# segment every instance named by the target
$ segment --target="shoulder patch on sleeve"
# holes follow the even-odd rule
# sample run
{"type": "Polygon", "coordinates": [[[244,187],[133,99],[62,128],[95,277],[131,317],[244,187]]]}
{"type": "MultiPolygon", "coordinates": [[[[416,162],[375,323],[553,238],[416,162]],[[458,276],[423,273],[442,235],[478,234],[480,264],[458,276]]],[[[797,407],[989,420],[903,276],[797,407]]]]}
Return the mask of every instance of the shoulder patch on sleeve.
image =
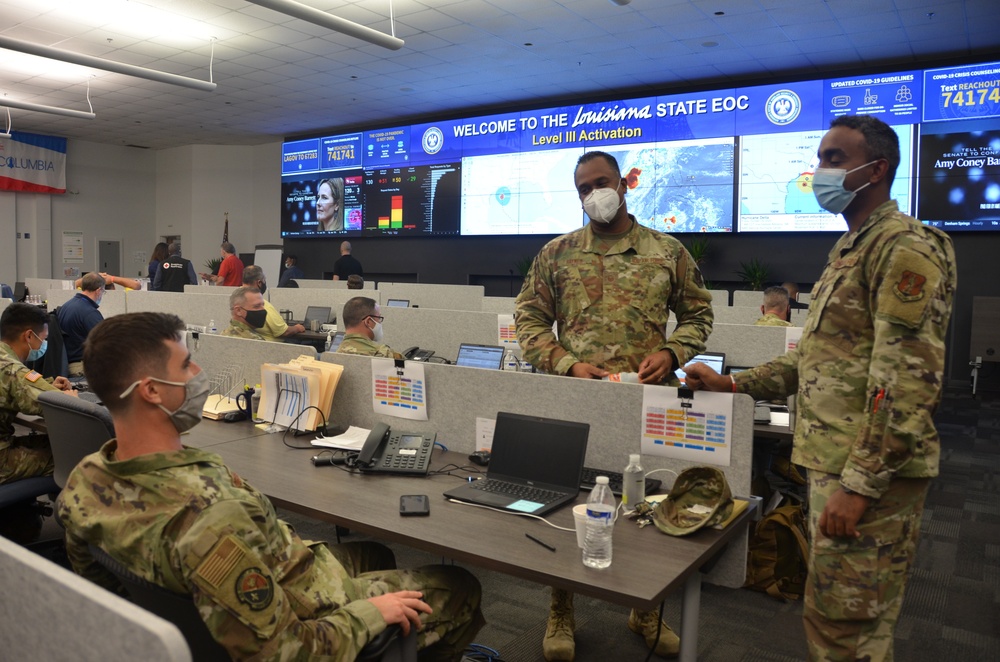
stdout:
{"type": "Polygon", "coordinates": [[[34,383],[38,381],[42,378],[41,374],[34,370],[31,370],[25,374],[24,377],[28,382],[34,383]]]}
{"type": "Polygon", "coordinates": [[[232,571],[235,566],[244,558],[245,554],[233,537],[227,535],[211,552],[196,570],[197,574],[210,585],[217,589],[222,585],[224,580],[232,571]]]}
{"type": "Polygon", "coordinates": [[[892,257],[888,271],[883,277],[878,299],[877,317],[915,328],[923,322],[931,300],[938,295],[942,277],[939,266],[922,254],[909,250],[903,250],[892,257]]]}

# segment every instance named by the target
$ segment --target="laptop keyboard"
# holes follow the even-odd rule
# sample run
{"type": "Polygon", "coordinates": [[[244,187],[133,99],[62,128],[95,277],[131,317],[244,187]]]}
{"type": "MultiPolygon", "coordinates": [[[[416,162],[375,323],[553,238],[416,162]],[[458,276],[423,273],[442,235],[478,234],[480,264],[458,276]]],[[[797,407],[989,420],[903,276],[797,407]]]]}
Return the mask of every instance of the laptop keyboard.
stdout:
{"type": "Polygon", "coordinates": [[[544,504],[550,503],[562,497],[563,493],[495,479],[486,478],[471,483],[473,488],[492,493],[499,494],[521,500],[544,504]]]}
{"type": "MultiPolygon", "coordinates": [[[[592,490],[595,486],[597,476],[602,475],[609,477],[609,486],[613,494],[620,497],[622,493],[623,475],[618,472],[609,471],[587,467],[584,467],[582,473],[580,487],[585,490],[592,490]]],[[[645,494],[649,495],[655,494],[661,485],[661,481],[654,478],[645,478],[645,494]]]]}

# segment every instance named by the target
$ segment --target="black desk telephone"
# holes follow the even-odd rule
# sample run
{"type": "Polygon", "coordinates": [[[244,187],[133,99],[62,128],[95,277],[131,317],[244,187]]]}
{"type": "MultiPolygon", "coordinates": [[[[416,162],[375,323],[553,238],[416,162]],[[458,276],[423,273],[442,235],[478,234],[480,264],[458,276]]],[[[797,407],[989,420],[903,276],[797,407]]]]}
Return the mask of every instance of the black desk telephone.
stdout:
{"type": "Polygon", "coordinates": [[[425,361],[434,356],[434,351],[422,349],[417,346],[409,347],[402,353],[405,359],[417,361],[425,361]]]}
{"type": "Polygon", "coordinates": [[[436,435],[428,435],[400,432],[393,433],[390,427],[382,423],[375,423],[354,465],[365,473],[392,473],[426,475],[429,469],[430,460],[436,435]]]}

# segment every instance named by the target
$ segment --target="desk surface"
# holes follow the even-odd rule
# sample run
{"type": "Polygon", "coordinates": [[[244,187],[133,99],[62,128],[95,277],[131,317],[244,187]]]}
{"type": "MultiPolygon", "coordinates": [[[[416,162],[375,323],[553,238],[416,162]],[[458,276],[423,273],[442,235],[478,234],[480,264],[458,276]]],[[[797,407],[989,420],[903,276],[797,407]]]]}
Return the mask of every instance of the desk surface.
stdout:
{"type": "MultiPolygon", "coordinates": [[[[709,529],[684,538],[669,537],[650,525],[642,529],[627,519],[620,518],[614,532],[615,559],[610,569],[596,570],[583,566],[574,531],[558,531],[532,518],[509,515],[446,501],[441,495],[464,479],[447,475],[420,477],[351,474],[334,466],[314,467],[309,459],[315,452],[289,449],[282,444],[279,434],[256,436],[218,443],[220,436],[235,437],[240,431],[231,429],[192,437],[187,443],[195,442],[221,455],[227,464],[283,508],[465,562],[628,606],[654,609],[668,593],[683,586],[686,578],[711,560],[733,536],[743,534],[747,512],[724,531],[709,529]],[[429,517],[401,517],[398,513],[399,496],[407,494],[428,494],[432,509],[429,517]],[[528,532],[558,549],[553,553],[525,537],[528,532]]],[[[465,454],[434,452],[432,471],[453,462],[467,464],[465,454]]],[[[572,529],[574,525],[570,506],[549,515],[550,522],[572,529]]],[[[223,424],[203,424],[196,429],[205,433],[223,424]]],[[[577,502],[585,502],[587,492],[577,502]]]]}

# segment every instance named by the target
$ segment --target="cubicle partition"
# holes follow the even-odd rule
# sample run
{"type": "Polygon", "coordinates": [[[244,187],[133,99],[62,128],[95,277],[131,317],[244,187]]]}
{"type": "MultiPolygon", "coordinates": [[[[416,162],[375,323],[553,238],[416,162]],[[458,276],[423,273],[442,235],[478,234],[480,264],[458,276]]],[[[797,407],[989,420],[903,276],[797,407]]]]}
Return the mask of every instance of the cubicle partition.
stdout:
{"type": "Polygon", "coordinates": [[[13,300],[8,298],[0,298],[0,313],[8,306],[12,303],[13,303],[13,300]]]}
{"type": "Polygon", "coordinates": [[[350,299],[356,296],[363,296],[374,299],[378,303],[378,293],[374,290],[365,290],[359,291],[334,289],[268,288],[266,295],[278,311],[287,309],[292,311],[293,319],[303,320],[308,306],[330,306],[332,314],[339,322],[344,304],[350,299]]]}
{"type": "Polygon", "coordinates": [[[263,363],[286,363],[302,355],[317,357],[315,349],[309,346],[253,340],[201,333],[187,332],[187,345],[193,360],[207,373],[210,379],[230,368],[235,368],[247,384],[253,385],[259,382],[261,373],[260,368],[263,363]]]}
{"type": "Polygon", "coordinates": [[[231,318],[229,307],[228,293],[222,292],[213,294],[141,291],[126,291],[126,312],[166,312],[176,314],[187,324],[207,326],[213,319],[220,331],[227,327],[231,318]]]}
{"type": "MultiPolygon", "coordinates": [[[[753,325],[756,321],[762,317],[760,306],[755,307],[745,306],[731,306],[729,307],[714,307],[713,310],[716,324],[732,324],[753,325]]],[[[808,311],[804,309],[792,309],[791,313],[791,322],[793,326],[803,326],[808,311]]]]}
{"type": "Polygon", "coordinates": [[[215,294],[221,294],[230,295],[233,290],[237,289],[236,286],[208,285],[194,285],[188,284],[184,286],[184,293],[215,294]]]}
{"type": "Polygon", "coordinates": [[[498,345],[499,335],[497,314],[477,311],[418,308],[396,308],[383,305],[381,311],[383,318],[384,342],[399,352],[413,346],[433,350],[436,355],[452,361],[456,359],[460,342],[490,345],[498,345]]]}
{"type": "Polygon", "coordinates": [[[513,315],[515,310],[516,297],[499,297],[485,296],[482,302],[482,311],[495,313],[513,315]]]}
{"type": "MultiPolygon", "coordinates": [[[[127,313],[126,296],[126,291],[122,290],[111,290],[105,292],[102,297],[99,310],[104,318],[127,313]]],[[[49,311],[51,311],[64,304],[75,296],[79,290],[48,290],[45,295],[49,311]]]]}
{"type": "Polygon", "coordinates": [[[730,292],[727,290],[715,290],[713,289],[708,291],[712,296],[712,302],[713,308],[726,307],[730,305],[730,292]]]}
{"type": "MultiPolygon", "coordinates": [[[[341,280],[336,281],[329,279],[310,279],[301,278],[294,279],[300,289],[322,289],[347,290],[347,280],[341,280]]],[[[363,286],[363,290],[376,290],[376,285],[375,281],[366,279],[363,286]]],[[[273,285],[268,285],[276,287],[276,283],[273,285]]],[[[369,294],[365,296],[373,296],[369,294]]]]}
{"type": "MultiPolygon", "coordinates": [[[[323,352],[322,360],[343,365],[344,371],[338,387],[329,421],[333,428],[340,430],[352,425],[370,428],[379,421],[402,430],[420,433],[435,433],[438,440],[450,450],[466,453],[476,450],[476,419],[480,418],[494,420],[498,411],[504,411],[588,423],[590,427],[586,466],[621,471],[627,463],[629,454],[640,452],[644,387],[639,385],[432,364],[423,364],[428,421],[412,421],[374,413],[372,399],[372,358],[323,352]]],[[[745,496],[750,493],[753,414],[753,401],[748,395],[723,395],[733,402],[731,464],[723,469],[734,494],[745,496]]],[[[747,544],[744,539],[729,550],[708,580],[727,586],[736,587],[743,585],[747,544]]],[[[643,464],[647,472],[660,468],[676,472],[691,466],[691,462],[644,455],[643,464]]],[[[674,480],[669,473],[654,474],[668,487],[674,480]]],[[[676,389],[657,386],[668,391],[673,395],[676,389]]]]}
{"type": "Polygon", "coordinates": [[[484,286],[428,284],[418,283],[397,283],[379,282],[378,287],[381,297],[382,306],[386,305],[389,299],[397,299],[408,300],[411,306],[418,306],[422,308],[431,308],[457,310],[483,311],[484,286]]]}
{"type": "Polygon", "coordinates": [[[44,295],[49,290],[74,290],[74,280],[70,279],[25,278],[25,285],[28,291],[32,295],[44,295]]]}

